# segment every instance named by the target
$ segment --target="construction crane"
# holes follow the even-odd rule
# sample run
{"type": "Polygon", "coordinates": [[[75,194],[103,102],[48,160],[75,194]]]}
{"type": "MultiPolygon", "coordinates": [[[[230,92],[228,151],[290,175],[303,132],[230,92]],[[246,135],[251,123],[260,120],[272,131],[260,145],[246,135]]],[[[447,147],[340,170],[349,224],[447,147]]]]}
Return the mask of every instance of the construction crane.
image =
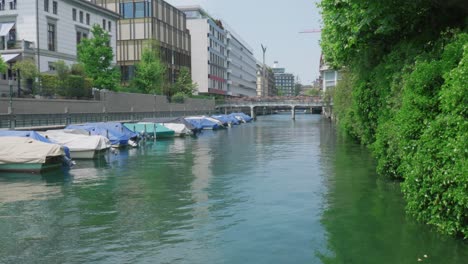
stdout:
{"type": "Polygon", "coordinates": [[[301,34],[316,33],[320,33],[321,31],[321,29],[310,29],[306,30],[299,32],[301,34]]]}

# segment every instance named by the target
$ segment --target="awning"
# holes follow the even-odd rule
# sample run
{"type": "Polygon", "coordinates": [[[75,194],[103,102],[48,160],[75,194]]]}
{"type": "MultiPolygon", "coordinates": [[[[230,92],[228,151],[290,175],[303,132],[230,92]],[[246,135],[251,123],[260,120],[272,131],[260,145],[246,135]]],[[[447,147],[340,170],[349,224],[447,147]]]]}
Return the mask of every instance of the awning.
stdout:
{"type": "Polygon", "coordinates": [[[0,26],[1,26],[0,29],[0,36],[6,36],[8,34],[15,24],[16,23],[13,22],[9,23],[1,23],[0,26]]]}
{"type": "Polygon", "coordinates": [[[1,56],[3,60],[5,63],[10,61],[14,59],[20,55],[21,54],[15,53],[13,54],[2,54],[1,56]]]}

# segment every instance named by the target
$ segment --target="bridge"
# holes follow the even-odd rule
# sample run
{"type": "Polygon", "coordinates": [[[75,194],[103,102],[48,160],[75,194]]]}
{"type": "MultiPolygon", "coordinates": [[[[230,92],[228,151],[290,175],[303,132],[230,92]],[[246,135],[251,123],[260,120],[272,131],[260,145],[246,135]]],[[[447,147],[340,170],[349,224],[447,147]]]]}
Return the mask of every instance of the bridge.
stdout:
{"type": "Polygon", "coordinates": [[[286,108],[291,110],[291,115],[292,119],[295,119],[296,109],[301,108],[319,108],[321,109],[327,105],[321,97],[282,97],[264,98],[257,97],[253,98],[247,98],[229,99],[222,101],[216,103],[216,108],[222,112],[226,112],[227,114],[228,109],[239,108],[250,108],[251,116],[252,118],[256,118],[256,109],[262,108],[273,109],[282,109],[286,108]]]}

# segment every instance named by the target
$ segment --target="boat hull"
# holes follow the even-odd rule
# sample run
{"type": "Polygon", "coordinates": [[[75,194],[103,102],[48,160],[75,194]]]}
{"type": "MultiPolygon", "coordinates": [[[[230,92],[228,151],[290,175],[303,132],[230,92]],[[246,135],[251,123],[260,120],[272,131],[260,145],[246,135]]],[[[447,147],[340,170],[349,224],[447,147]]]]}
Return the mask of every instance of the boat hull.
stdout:
{"type": "Polygon", "coordinates": [[[61,168],[62,164],[62,157],[52,157],[46,159],[48,160],[44,163],[16,163],[0,164],[0,172],[12,172],[35,173],[39,173],[54,170],[61,168]]]}
{"type": "Polygon", "coordinates": [[[104,150],[93,150],[75,151],[71,151],[70,154],[72,159],[93,159],[98,158],[99,155],[104,154],[107,149],[102,149],[104,150]]]}

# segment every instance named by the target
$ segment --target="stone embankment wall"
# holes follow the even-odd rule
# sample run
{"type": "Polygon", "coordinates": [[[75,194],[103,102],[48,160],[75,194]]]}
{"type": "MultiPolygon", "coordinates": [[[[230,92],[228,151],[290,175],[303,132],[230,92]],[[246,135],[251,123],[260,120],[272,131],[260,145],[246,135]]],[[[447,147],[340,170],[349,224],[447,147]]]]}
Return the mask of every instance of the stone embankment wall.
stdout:
{"type": "MultiPolygon", "coordinates": [[[[14,115],[36,114],[62,114],[67,113],[74,114],[101,113],[105,112],[110,113],[119,113],[132,112],[136,113],[149,112],[167,112],[171,111],[178,112],[185,112],[214,111],[215,105],[214,100],[198,99],[186,99],[185,103],[169,103],[165,96],[143,94],[121,93],[103,91],[98,94],[97,100],[72,100],[50,99],[33,99],[13,98],[12,106],[14,115]]],[[[0,98],[0,115],[8,114],[9,102],[9,98],[0,98]]]]}

